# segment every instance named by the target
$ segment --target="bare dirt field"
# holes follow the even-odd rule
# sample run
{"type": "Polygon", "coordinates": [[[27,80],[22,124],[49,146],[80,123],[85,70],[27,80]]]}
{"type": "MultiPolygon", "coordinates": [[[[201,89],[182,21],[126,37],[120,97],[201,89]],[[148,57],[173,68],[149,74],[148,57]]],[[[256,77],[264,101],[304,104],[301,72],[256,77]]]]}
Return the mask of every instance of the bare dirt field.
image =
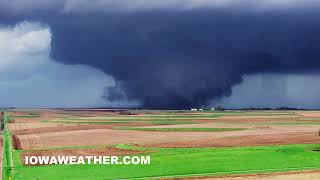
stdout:
{"type": "Polygon", "coordinates": [[[10,123],[9,122],[8,127],[12,133],[16,131],[28,129],[28,130],[40,128],[47,128],[54,127],[71,126],[67,124],[57,123],[50,123],[40,122],[36,122],[32,121],[34,122],[24,123],[10,123]]]}
{"type": "Polygon", "coordinates": [[[249,116],[244,115],[242,116],[223,116],[218,118],[218,119],[227,120],[249,120],[251,121],[253,119],[277,119],[281,120],[282,118],[282,120],[287,119],[293,119],[299,117],[298,115],[288,116],[290,115],[278,115],[266,116],[268,117],[260,115],[258,116],[249,116]]]}
{"type": "Polygon", "coordinates": [[[79,146],[98,145],[108,145],[128,143],[159,147],[204,147],[227,146],[244,146],[261,145],[284,144],[309,143],[319,143],[320,139],[318,136],[318,132],[319,126],[273,126],[269,128],[255,128],[238,131],[229,132],[152,132],[146,131],[124,130],[101,129],[76,130],[44,133],[38,134],[22,135],[18,135],[23,149],[30,149],[52,147],[79,146]]]}
{"type": "MultiPolygon", "coordinates": [[[[208,116],[208,113],[181,113],[176,115],[178,118],[187,114],[191,114],[190,117],[195,116],[195,120],[198,124],[149,125],[140,121],[134,122],[134,119],[129,123],[93,124],[78,124],[66,123],[49,123],[45,120],[54,120],[61,116],[66,116],[75,118],[84,117],[94,117],[86,120],[95,123],[94,118],[96,114],[100,117],[106,116],[109,118],[116,117],[117,111],[100,111],[96,110],[92,111],[87,110],[81,111],[43,110],[36,113],[41,117],[33,117],[27,118],[27,122],[23,123],[15,123],[9,124],[9,128],[13,134],[17,135],[23,149],[31,149],[55,147],[98,145],[109,145],[125,143],[138,144],[143,146],[162,147],[206,147],[239,146],[268,145],[305,143],[319,143],[318,132],[320,128],[320,124],[311,124],[305,125],[302,123],[317,123],[317,120],[301,120],[297,117],[303,117],[311,114],[313,118],[320,113],[316,112],[301,112],[288,117],[288,113],[284,115],[274,114],[271,116],[236,115],[228,116],[228,114],[219,117],[213,120],[196,120],[201,115],[208,116]],[[157,128],[246,128],[245,130],[229,132],[169,132],[125,130],[113,129],[121,126],[130,127],[157,128]],[[292,124],[271,124],[275,122],[278,123],[294,123],[292,124]],[[46,119],[41,121],[38,119],[46,119]]],[[[27,113],[23,114],[14,112],[15,121],[21,119],[26,120],[27,113]]],[[[152,114],[156,117],[165,117],[166,114],[152,114]]],[[[142,113],[135,115],[128,115],[128,117],[147,115],[142,113]]],[[[167,117],[174,118],[175,116],[170,113],[167,117]]],[[[63,122],[63,118],[59,120],[63,122]]]]}
{"type": "Polygon", "coordinates": [[[318,111],[296,111],[296,113],[302,116],[307,117],[315,117],[320,118],[320,112],[318,111]]]}
{"type": "Polygon", "coordinates": [[[82,130],[70,131],[51,133],[47,133],[27,135],[18,135],[22,145],[23,149],[30,149],[50,147],[80,146],[111,145],[115,144],[130,143],[137,144],[135,143],[154,142],[174,142],[178,139],[183,140],[197,139],[201,139],[209,136],[213,133],[207,132],[186,133],[182,132],[150,132],[138,131],[122,130],[100,129],[96,129],[92,130],[82,130]]]}
{"type": "Polygon", "coordinates": [[[298,144],[315,144],[320,143],[320,139],[314,135],[316,133],[295,133],[291,134],[276,134],[277,138],[274,138],[275,134],[261,135],[254,135],[238,137],[237,136],[231,137],[214,138],[210,138],[199,140],[180,142],[158,143],[145,144],[144,146],[151,147],[174,148],[179,148],[202,147],[230,147],[253,146],[258,146],[275,145],[298,144]]]}
{"type": "Polygon", "coordinates": [[[11,129],[12,134],[17,135],[37,134],[53,132],[62,132],[69,131],[82,130],[101,129],[112,129],[116,127],[127,126],[135,127],[136,126],[146,126],[146,124],[142,123],[134,123],[112,124],[100,125],[90,124],[79,124],[75,125],[71,124],[57,124],[43,125],[41,124],[33,126],[31,122],[25,127],[20,129],[15,127],[11,129]],[[31,128],[27,128],[28,126],[30,127],[31,125],[31,128]]]}

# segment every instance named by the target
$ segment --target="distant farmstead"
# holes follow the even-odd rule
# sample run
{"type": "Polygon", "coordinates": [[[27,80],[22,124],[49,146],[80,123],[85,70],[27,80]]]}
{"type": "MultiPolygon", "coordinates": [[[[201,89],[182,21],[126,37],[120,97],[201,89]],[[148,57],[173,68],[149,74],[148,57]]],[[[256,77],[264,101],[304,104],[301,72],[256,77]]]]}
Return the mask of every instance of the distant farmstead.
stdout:
{"type": "Polygon", "coordinates": [[[215,108],[208,108],[204,109],[200,108],[200,109],[195,108],[191,108],[190,111],[206,111],[204,110],[208,111],[212,110],[210,111],[215,111],[215,108]]]}

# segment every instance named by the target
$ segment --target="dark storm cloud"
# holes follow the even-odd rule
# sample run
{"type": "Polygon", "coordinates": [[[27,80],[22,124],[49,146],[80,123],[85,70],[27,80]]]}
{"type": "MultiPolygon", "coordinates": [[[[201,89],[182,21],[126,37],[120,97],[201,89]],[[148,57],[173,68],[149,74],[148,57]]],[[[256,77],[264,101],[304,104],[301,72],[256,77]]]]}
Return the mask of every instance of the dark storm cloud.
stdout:
{"type": "Polygon", "coordinates": [[[249,10],[263,10],[261,11],[280,9],[319,7],[319,0],[244,0],[239,1],[235,0],[160,0],[101,0],[51,0],[2,0],[0,3],[0,9],[3,12],[14,15],[19,14],[27,14],[36,11],[38,12],[43,11],[55,11],[60,13],[81,12],[99,12],[122,11],[156,10],[162,9],[181,10],[187,10],[204,7],[211,8],[232,8],[235,10],[241,10],[240,8],[246,11],[249,10]]]}
{"type": "Polygon", "coordinates": [[[139,12],[124,14],[106,14],[99,16],[91,14],[87,16],[65,16],[63,21],[50,22],[53,34],[52,56],[59,61],[72,64],[76,63],[87,64],[102,69],[107,73],[113,76],[118,82],[118,86],[125,91],[128,98],[142,100],[144,107],[163,108],[181,108],[204,105],[214,98],[231,95],[231,86],[241,82],[243,75],[262,72],[278,72],[299,73],[319,70],[319,60],[320,54],[318,43],[320,39],[318,34],[320,23],[313,20],[319,15],[314,13],[308,14],[257,14],[247,13],[233,14],[225,12],[206,10],[195,10],[180,12],[167,11],[151,12],[139,12]]]}
{"type": "MultiPolygon", "coordinates": [[[[271,11],[234,11],[234,8],[190,8],[186,10],[161,9],[145,9],[134,11],[114,11],[110,12],[92,11],[79,13],[79,9],[71,8],[65,5],[61,11],[43,16],[38,15],[34,16],[48,24],[52,32],[52,47],[51,56],[58,61],[68,64],[86,64],[100,69],[114,77],[117,82],[117,87],[111,88],[106,96],[109,100],[121,99],[138,100],[142,102],[142,106],[150,108],[188,108],[206,105],[213,99],[231,95],[231,88],[242,81],[243,75],[250,74],[274,72],[281,73],[318,73],[320,66],[320,51],[319,40],[320,24],[319,20],[320,14],[311,8],[271,11]]],[[[94,9],[99,6],[91,5],[89,9],[94,9]]],[[[31,19],[34,14],[28,14],[31,19]]],[[[80,7],[75,5],[71,7],[80,7]]]]}

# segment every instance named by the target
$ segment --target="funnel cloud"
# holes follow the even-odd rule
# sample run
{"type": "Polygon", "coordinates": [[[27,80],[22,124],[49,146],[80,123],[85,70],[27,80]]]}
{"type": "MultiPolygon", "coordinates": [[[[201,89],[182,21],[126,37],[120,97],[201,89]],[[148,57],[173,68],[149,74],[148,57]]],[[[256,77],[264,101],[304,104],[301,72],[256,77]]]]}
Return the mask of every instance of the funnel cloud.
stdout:
{"type": "MultiPolygon", "coordinates": [[[[35,21],[45,24],[50,28],[52,34],[51,41],[50,57],[57,62],[69,66],[82,65],[91,67],[113,77],[114,83],[105,83],[101,96],[107,103],[120,102],[139,102],[140,107],[163,109],[180,109],[209,106],[215,101],[221,101],[228,105],[232,104],[232,99],[239,104],[248,105],[245,98],[239,102],[239,98],[229,98],[243,81],[244,77],[266,74],[270,74],[270,80],[285,75],[296,79],[301,76],[317,78],[320,70],[320,38],[319,3],[313,0],[303,1],[290,0],[282,1],[254,1],[248,0],[238,3],[229,0],[213,1],[176,0],[164,1],[131,1],[127,0],[113,1],[108,0],[80,1],[66,0],[36,2],[31,0],[24,4],[17,0],[8,2],[2,2],[2,7],[7,7],[0,14],[0,20],[3,26],[8,26],[24,20],[35,21]]],[[[281,104],[295,106],[306,100],[282,100],[281,104]]],[[[279,99],[274,98],[273,102],[265,105],[275,107],[279,99]]],[[[302,81],[298,78],[299,84],[304,83],[303,87],[308,85],[308,81],[302,81]]],[[[312,107],[320,107],[320,104],[312,103],[312,107]]],[[[247,87],[246,92],[251,91],[247,87]]]]}

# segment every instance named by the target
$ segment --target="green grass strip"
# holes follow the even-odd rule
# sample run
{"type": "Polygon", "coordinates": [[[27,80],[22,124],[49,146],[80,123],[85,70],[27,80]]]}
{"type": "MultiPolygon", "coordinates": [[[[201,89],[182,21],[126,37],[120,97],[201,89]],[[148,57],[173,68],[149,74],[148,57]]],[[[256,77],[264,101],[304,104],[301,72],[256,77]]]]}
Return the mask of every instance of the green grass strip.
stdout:
{"type": "Polygon", "coordinates": [[[17,115],[19,116],[12,116],[15,118],[38,118],[42,116],[38,115],[19,115],[21,116],[17,115]]]}
{"type": "Polygon", "coordinates": [[[58,123],[73,124],[119,124],[126,123],[130,123],[132,122],[119,121],[121,122],[117,121],[84,121],[80,122],[74,121],[67,121],[51,120],[44,120],[40,122],[54,123],[58,123]]]}
{"type": "Polygon", "coordinates": [[[12,150],[12,141],[10,133],[7,127],[7,124],[9,120],[8,114],[6,112],[4,116],[5,126],[3,136],[3,156],[2,179],[5,180],[11,179],[13,170],[12,150]]]}

